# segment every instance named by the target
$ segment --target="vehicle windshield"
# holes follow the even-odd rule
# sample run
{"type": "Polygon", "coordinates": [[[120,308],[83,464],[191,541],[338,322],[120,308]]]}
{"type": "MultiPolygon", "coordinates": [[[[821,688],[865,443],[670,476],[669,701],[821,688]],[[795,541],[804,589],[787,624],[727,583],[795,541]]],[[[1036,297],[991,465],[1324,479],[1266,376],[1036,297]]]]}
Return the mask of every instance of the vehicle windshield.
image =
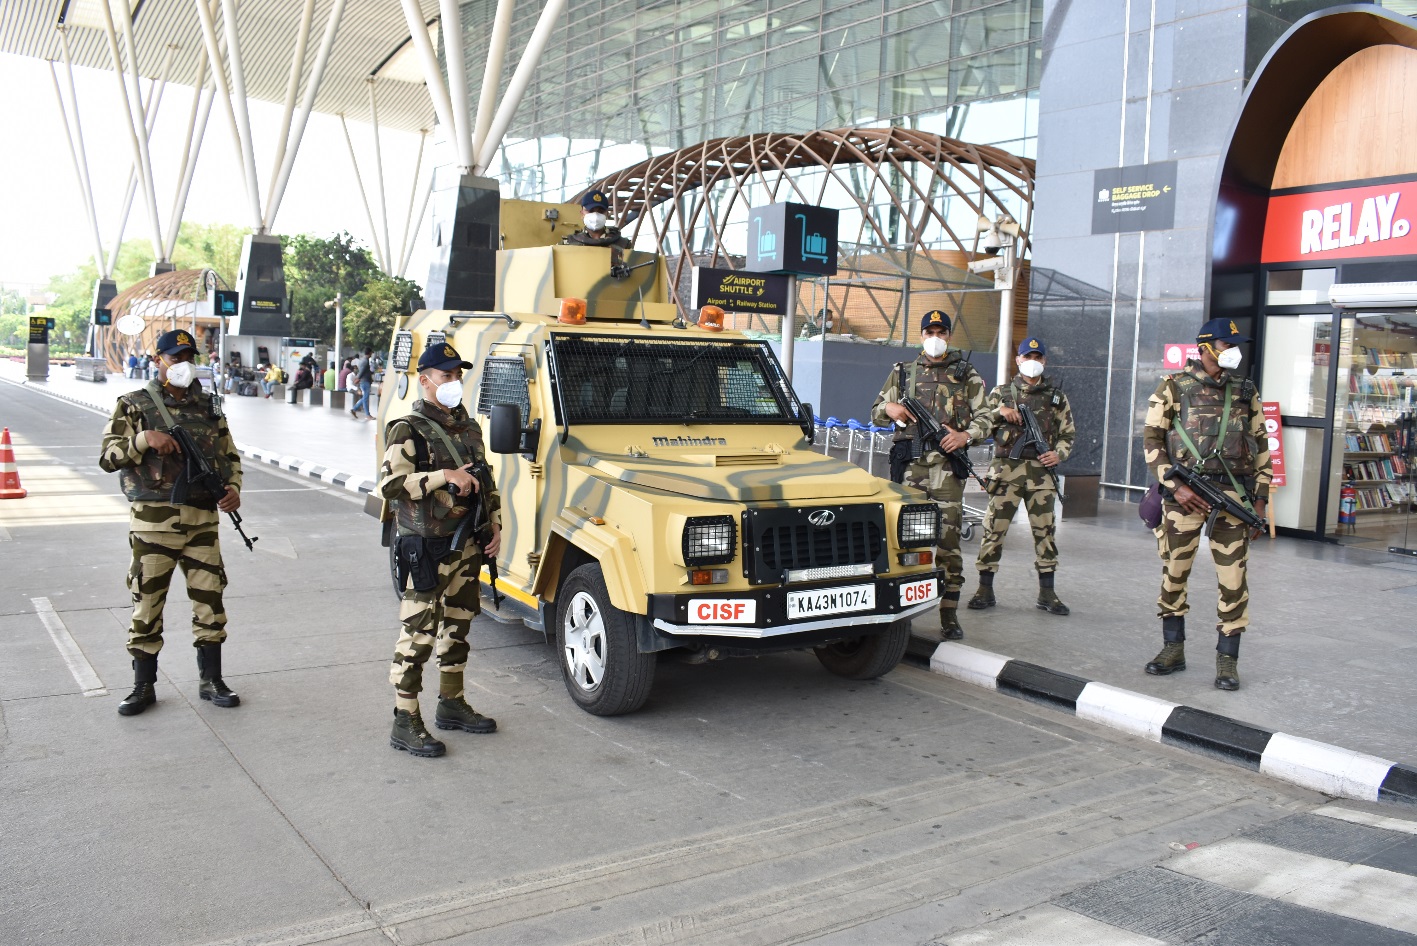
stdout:
{"type": "Polygon", "coordinates": [[[674,420],[686,423],[797,423],[802,411],[768,345],[764,342],[742,340],[708,341],[698,338],[659,339],[617,336],[552,335],[550,348],[558,391],[558,424],[617,424],[674,420]]]}

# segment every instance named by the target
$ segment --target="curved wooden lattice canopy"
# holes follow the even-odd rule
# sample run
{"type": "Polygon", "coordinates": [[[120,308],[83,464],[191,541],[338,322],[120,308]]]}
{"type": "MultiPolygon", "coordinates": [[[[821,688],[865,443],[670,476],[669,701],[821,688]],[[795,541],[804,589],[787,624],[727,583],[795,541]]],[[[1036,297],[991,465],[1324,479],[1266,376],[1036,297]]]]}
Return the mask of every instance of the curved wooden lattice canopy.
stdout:
{"type": "Polygon", "coordinates": [[[160,274],[138,282],[123,290],[108,303],[114,325],[103,331],[98,353],[105,358],[109,369],[116,372],[125,371],[128,352],[152,353],[157,338],[164,332],[177,327],[192,329],[200,342],[208,331],[216,331],[218,321],[214,316],[196,316],[196,301],[206,296],[206,269],[189,269],[160,274]],[[143,332],[136,336],[123,335],[116,327],[119,320],[130,313],[141,316],[146,322],[143,332]]]}
{"type": "Polygon", "coordinates": [[[764,202],[783,200],[853,209],[858,232],[839,234],[843,268],[851,270],[853,258],[902,249],[906,256],[956,254],[960,263],[976,254],[979,236],[973,224],[981,214],[991,219],[1005,213],[1018,220],[1026,253],[1034,192],[1035,162],[994,147],[971,144],[924,131],[887,127],[822,130],[800,135],[770,133],[715,139],[649,159],[608,176],[593,186],[611,195],[615,217],[626,222],[626,235],[637,240],[648,226],[656,244],[669,255],[678,256],[670,282],[677,302],[686,310],[692,301],[681,297],[690,267],[696,264],[735,266],[741,258],[725,249],[725,232],[735,215],[744,218],[749,200],[764,202]]]}

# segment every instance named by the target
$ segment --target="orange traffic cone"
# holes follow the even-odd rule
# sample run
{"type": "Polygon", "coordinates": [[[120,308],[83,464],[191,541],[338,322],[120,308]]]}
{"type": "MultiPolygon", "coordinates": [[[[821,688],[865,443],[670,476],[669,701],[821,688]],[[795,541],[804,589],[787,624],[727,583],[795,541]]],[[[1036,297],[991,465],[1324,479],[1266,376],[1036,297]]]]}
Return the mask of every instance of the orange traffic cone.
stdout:
{"type": "Polygon", "coordinates": [[[23,498],[27,495],[27,491],[21,487],[8,427],[0,435],[0,499],[16,499],[23,498]]]}

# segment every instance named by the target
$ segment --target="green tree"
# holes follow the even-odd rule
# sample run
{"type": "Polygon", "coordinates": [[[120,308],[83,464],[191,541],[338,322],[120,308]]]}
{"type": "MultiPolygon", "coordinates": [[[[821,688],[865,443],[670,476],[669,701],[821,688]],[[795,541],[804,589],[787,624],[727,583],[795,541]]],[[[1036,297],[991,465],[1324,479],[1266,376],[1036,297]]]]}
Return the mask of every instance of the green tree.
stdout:
{"type": "Polygon", "coordinates": [[[177,269],[213,268],[228,287],[235,287],[244,238],[250,233],[250,229],[233,224],[212,223],[208,224],[184,223],[179,234],[172,260],[177,269]]]}
{"type": "Polygon", "coordinates": [[[345,332],[352,345],[360,351],[367,347],[377,351],[387,351],[397,316],[407,313],[409,302],[421,294],[421,289],[415,282],[399,277],[381,276],[371,280],[345,303],[345,332]]]}
{"type": "Polygon", "coordinates": [[[352,300],[370,281],[380,279],[382,275],[370,252],[358,244],[350,234],[343,232],[330,238],[299,235],[282,238],[287,288],[291,302],[291,330],[293,335],[333,342],[335,316],[333,308],[325,308],[325,302],[335,299],[336,293],[342,293],[345,299],[352,300]]]}

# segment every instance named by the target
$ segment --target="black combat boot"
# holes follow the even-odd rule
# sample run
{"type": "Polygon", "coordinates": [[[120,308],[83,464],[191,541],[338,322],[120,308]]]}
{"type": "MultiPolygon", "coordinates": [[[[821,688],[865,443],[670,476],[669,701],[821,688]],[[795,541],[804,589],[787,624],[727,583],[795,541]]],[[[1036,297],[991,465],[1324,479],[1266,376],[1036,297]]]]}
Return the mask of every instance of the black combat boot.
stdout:
{"type": "Polygon", "coordinates": [[[200,679],[199,694],[201,700],[210,702],[219,707],[237,707],[240,703],[240,697],[228,688],[222,680],[221,661],[221,643],[197,645],[197,655],[200,679]]]}
{"type": "Polygon", "coordinates": [[[132,659],[135,686],[132,692],[118,705],[118,714],[125,716],[139,715],[156,702],[154,685],[157,678],[157,655],[144,655],[132,659]]]}
{"type": "Polygon", "coordinates": [[[1055,573],[1054,572],[1039,573],[1039,592],[1036,604],[1037,608],[1053,614],[1066,616],[1070,614],[1070,610],[1057,596],[1054,589],[1054,581],[1055,573]]]}
{"type": "Polygon", "coordinates": [[[418,711],[411,712],[395,708],[390,744],[394,748],[421,757],[438,757],[444,755],[447,747],[429,733],[418,711]]]}
{"type": "Polygon", "coordinates": [[[979,574],[979,586],[967,605],[970,610],[982,610],[996,606],[997,602],[993,588],[994,572],[982,571],[979,574]]]}
{"type": "Polygon", "coordinates": [[[495,720],[477,713],[467,702],[463,695],[455,697],[440,696],[435,714],[435,726],[441,730],[451,730],[456,729],[475,734],[488,734],[496,731],[497,725],[495,720]]]}
{"type": "Polygon", "coordinates": [[[1184,626],[1184,616],[1162,618],[1162,625],[1164,645],[1160,653],[1149,663],[1145,666],[1145,672],[1154,675],[1166,675],[1186,669],[1184,650],[1185,631],[1184,626]]]}
{"type": "Polygon", "coordinates": [[[945,641],[963,640],[964,633],[957,617],[958,603],[961,595],[960,590],[947,592],[942,596],[940,640],[945,641]]]}
{"type": "Polygon", "coordinates": [[[1232,691],[1240,688],[1237,665],[1240,642],[1240,633],[1229,635],[1220,632],[1218,636],[1217,650],[1215,688],[1232,691]]]}

